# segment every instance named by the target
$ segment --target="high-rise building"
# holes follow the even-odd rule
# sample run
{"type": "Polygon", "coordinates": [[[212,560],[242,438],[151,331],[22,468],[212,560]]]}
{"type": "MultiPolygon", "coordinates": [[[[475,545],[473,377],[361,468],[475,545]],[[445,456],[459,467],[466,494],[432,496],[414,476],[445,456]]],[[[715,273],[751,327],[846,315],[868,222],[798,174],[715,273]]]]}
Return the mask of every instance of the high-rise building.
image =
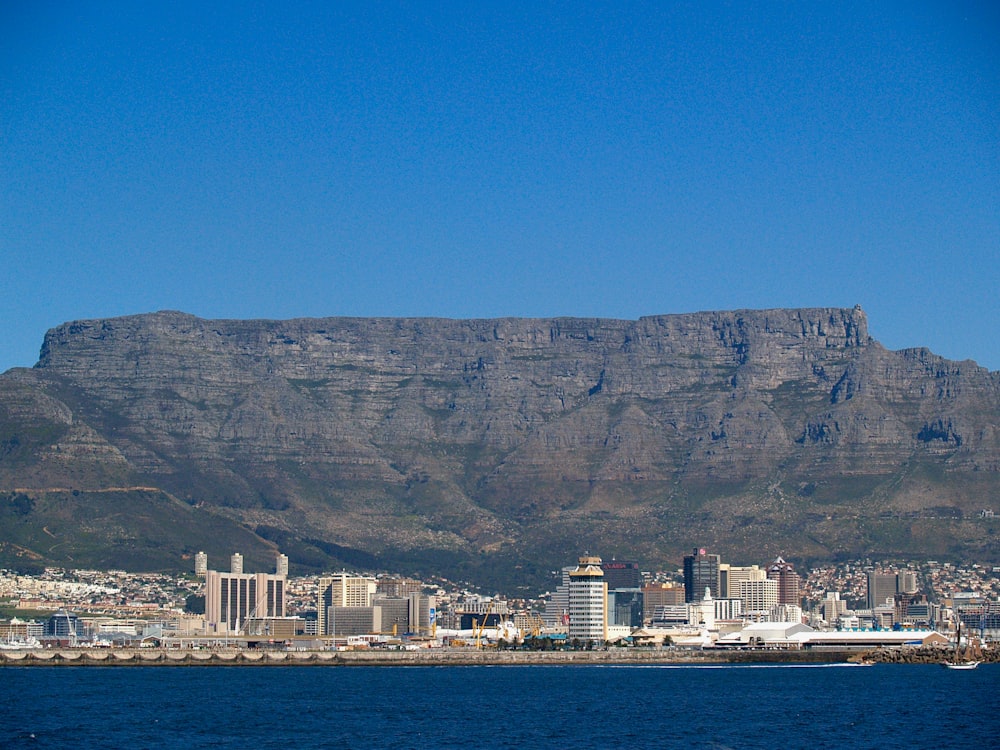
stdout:
{"type": "Polygon", "coordinates": [[[779,556],[767,569],[767,577],[776,580],[778,584],[778,604],[784,605],[801,606],[800,583],[800,578],[793,565],[779,556]]]}
{"type": "Polygon", "coordinates": [[[552,594],[546,605],[542,618],[546,626],[551,628],[564,627],[568,625],[569,607],[569,575],[577,568],[574,566],[566,566],[561,569],[560,578],[560,583],[552,594]]]}
{"type": "Polygon", "coordinates": [[[289,562],[287,555],[283,554],[278,554],[276,562],[276,574],[282,576],[288,576],[289,562]]]}
{"type": "Polygon", "coordinates": [[[194,569],[195,575],[203,577],[207,574],[207,554],[200,550],[195,556],[194,569]]]}
{"type": "Polygon", "coordinates": [[[708,554],[704,548],[695,548],[692,554],[684,557],[683,566],[686,603],[701,601],[704,597],[707,588],[714,599],[719,597],[719,576],[720,556],[716,554],[708,554]]]}
{"type": "Polygon", "coordinates": [[[377,583],[374,577],[356,576],[345,572],[330,576],[322,577],[318,580],[317,595],[317,630],[320,635],[326,635],[331,634],[328,617],[330,607],[370,607],[377,590],[377,583]]]}
{"type": "Polygon", "coordinates": [[[286,617],[286,605],[285,576],[261,573],[223,572],[208,570],[206,574],[205,594],[206,598],[205,621],[210,634],[238,634],[245,626],[248,619],[286,617]]]}
{"type": "Polygon", "coordinates": [[[778,582],[772,578],[756,581],[741,581],[740,586],[740,598],[743,602],[744,610],[747,614],[769,614],[772,607],[778,605],[778,582]]]}
{"type": "Polygon", "coordinates": [[[237,552],[232,554],[231,559],[231,565],[230,572],[234,574],[243,574],[243,558],[242,554],[237,552]]]}
{"type": "Polygon", "coordinates": [[[642,587],[643,601],[643,620],[647,623],[653,620],[658,608],[669,606],[683,605],[685,600],[683,587],[660,583],[653,583],[642,587]]]}
{"type": "Polygon", "coordinates": [[[374,599],[374,606],[379,608],[381,617],[380,628],[380,633],[400,636],[407,632],[411,632],[410,619],[411,600],[406,597],[376,595],[374,599]]]}
{"type": "Polygon", "coordinates": [[[608,591],[608,616],[610,625],[625,626],[636,628],[643,626],[644,610],[642,590],[638,588],[629,589],[623,588],[608,591]]]}
{"type": "Polygon", "coordinates": [[[601,564],[605,582],[609,591],[621,589],[637,589],[641,587],[642,578],[638,563],[612,560],[601,564]]]}
{"type": "Polygon", "coordinates": [[[569,615],[568,636],[570,640],[576,640],[594,642],[603,642],[607,640],[607,587],[601,567],[601,557],[584,556],[579,559],[579,564],[569,575],[568,605],[569,615]]]}
{"type": "Polygon", "coordinates": [[[840,617],[846,613],[847,609],[847,605],[846,601],[841,600],[839,592],[826,592],[825,598],[821,604],[821,614],[824,621],[832,626],[837,624],[840,617]]]}
{"type": "Polygon", "coordinates": [[[757,580],[764,580],[767,576],[766,571],[758,566],[736,566],[720,562],[719,569],[719,587],[720,593],[719,598],[738,598],[742,581],[757,580]]]}
{"type": "Polygon", "coordinates": [[[868,589],[867,594],[867,608],[873,610],[877,607],[885,605],[887,601],[892,602],[898,592],[898,576],[895,572],[891,573],[880,573],[871,570],[867,576],[868,589]]]}

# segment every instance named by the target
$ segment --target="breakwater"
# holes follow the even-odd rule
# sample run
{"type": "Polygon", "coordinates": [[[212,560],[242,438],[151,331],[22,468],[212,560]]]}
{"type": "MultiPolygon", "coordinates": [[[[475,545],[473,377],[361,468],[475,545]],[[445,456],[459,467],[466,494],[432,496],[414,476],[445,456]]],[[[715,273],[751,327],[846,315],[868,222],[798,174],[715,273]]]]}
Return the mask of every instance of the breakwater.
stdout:
{"type": "MultiPolygon", "coordinates": [[[[937,647],[918,647],[906,649],[875,649],[866,652],[861,656],[864,660],[877,663],[898,664],[938,664],[955,658],[954,650],[937,647]]],[[[974,659],[982,663],[1000,663],[1000,649],[994,648],[986,648],[971,654],[963,654],[960,659],[974,659]]]]}
{"type": "Polygon", "coordinates": [[[451,649],[324,651],[284,651],[228,650],[200,651],[168,649],[38,649],[0,652],[0,666],[355,666],[464,666],[487,665],[613,665],[781,663],[833,663],[851,661],[857,654],[829,651],[753,651],[747,652],[668,650],[538,651],[451,649]]]}

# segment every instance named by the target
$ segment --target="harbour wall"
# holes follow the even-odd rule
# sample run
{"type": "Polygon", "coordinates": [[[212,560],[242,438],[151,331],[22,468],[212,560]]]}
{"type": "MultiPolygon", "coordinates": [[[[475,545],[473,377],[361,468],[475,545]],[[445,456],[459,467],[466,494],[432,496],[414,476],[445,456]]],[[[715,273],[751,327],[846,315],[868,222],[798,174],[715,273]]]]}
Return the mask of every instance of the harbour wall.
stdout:
{"type": "Polygon", "coordinates": [[[822,651],[754,651],[746,652],[663,650],[558,651],[553,652],[452,649],[325,651],[276,651],[230,650],[200,651],[144,648],[140,649],[46,649],[15,651],[0,651],[0,666],[365,666],[579,665],[735,664],[742,663],[834,663],[858,660],[858,652],[822,651]]]}

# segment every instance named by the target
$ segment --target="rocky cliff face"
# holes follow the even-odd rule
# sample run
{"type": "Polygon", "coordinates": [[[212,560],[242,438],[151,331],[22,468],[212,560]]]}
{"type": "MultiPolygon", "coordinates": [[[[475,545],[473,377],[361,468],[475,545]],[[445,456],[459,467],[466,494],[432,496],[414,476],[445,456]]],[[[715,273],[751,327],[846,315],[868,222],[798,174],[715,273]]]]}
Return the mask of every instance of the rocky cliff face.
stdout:
{"type": "MultiPolygon", "coordinates": [[[[8,553],[59,559],[41,528],[54,529],[38,507],[46,502],[78,521],[96,506],[138,514],[150,493],[162,493],[174,528],[218,526],[217,553],[226,554],[237,531],[261,558],[276,544],[307,564],[381,564],[486,579],[517,564],[525,578],[573,558],[583,548],[667,564],[694,543],[715,545],[728,558],[776,553],[816,557],[855,553],[988,553],[991,531],[975,517],[1000,487],[1000,378],[970,362],[949,362],[924,350],[888,351],[870,338],[864,313],[857,308],[718,312],[651,317],[633,321],[594,319],[310,319],[283,321],[212,321],[172,312],[65,324],[48,332],[37,367],[0,376],[0,491],[29,498],[37,507],[18,516],[22,536],[8,534],[8,553]]],[[[68,539],[56,542],[86,558],[113,533],[94,520],[90,545],[68,539]]],[[[134,557],[153,536],[120,519],[134,557]]],[[[161,550],[150,562],[166,565],[170,550],[161,550]]]]}

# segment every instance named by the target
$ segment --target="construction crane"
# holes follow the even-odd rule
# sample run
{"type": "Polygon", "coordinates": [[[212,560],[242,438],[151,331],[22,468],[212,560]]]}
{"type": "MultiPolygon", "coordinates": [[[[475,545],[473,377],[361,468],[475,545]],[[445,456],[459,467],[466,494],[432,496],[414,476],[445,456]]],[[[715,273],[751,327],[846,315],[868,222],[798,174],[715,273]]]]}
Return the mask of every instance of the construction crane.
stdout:
{"type": "Polygon", "coordinates": [[[537,612],[531,612],[526,619],[526,623],[527,627],[530,631],[532,637],[538,637],[545,626],[544,622],[537,612]]]}
{"type": "Polygon", "coordinates": [[[473,621],[473,631],[475,639],[476,648],[481,650],[482,648],[481,638],[489,617],[493,609],[496,599],[491,599],[485,613],[481,625],[475,618],[473,621]]]}

